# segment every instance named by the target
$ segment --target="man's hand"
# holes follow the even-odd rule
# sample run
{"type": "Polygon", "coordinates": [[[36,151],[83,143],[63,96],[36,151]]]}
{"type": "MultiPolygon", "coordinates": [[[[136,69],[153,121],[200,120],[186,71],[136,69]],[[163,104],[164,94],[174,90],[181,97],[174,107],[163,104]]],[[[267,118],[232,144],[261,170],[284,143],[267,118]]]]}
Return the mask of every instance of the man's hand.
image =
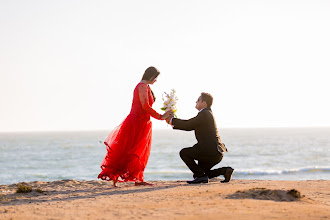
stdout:
{"type": "Polygon", "coordinates": [[[170,116],[165,119],[167,123],[171,125],[171,119],[174,117],[170,115],[170,116]]]}

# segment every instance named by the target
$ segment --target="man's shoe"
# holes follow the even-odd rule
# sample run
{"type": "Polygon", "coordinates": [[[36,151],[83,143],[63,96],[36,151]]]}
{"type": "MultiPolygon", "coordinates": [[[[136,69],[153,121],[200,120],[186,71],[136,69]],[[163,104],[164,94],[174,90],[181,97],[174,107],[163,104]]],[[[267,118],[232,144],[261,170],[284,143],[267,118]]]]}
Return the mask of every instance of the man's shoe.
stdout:
{"type": "Polygon", "coordinates": [[[188,184],[197,184],[204,183],[208,183],[208,177],[206,176],[202,176],[204,177],[196,177],[195,179],[191,181],[187,181],[188,184]]]}
{"type": "Polygon", "coordinates": [[[229,182],[231,179],[232,175],[234,171],[234,169],[230,167],[229,166],[226,170],[225,175],[224,173],[225,180],[221,181],[223,183],[229,182]]]}

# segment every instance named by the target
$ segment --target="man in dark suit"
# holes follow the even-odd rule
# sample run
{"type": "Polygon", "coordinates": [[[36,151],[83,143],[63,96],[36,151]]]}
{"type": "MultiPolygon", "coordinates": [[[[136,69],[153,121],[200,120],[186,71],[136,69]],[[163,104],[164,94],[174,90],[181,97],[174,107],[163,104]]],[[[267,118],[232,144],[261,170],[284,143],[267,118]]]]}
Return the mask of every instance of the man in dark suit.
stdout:
{"type": "Polygon", "coordinates": [[[225,146],[221,141],[211,108],[213,101],[213,97],[207,93],[201,93],[201,95],[196,102],[196,109],[200,111],[197,116],[188,120],[184,120],[176,118],[168,118],[167,122],[173,126],[173,129],[178,129],[188,131],[194,130],[197,143],[192,147],[185,148],[180,151],[180,156],[181,158],[193,173],[194,180],[190,181],[186,181],[190,184],[207,183],[209,179],[222,175],[226,178],[221,182],[229,182],[233,173],[234,169],[230,167],[224,167],[212,170],[210,169],[223,159],[223,152],[228,152],[225,146]],[[194,161],[198,161],[198,164],[194,161]]]}

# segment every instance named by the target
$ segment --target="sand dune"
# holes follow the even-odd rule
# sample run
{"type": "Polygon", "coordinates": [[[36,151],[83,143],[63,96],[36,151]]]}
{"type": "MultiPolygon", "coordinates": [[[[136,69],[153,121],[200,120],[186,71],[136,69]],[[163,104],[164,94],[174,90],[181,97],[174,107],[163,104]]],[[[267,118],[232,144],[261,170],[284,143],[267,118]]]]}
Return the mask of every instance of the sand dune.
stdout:
{"type": "Polygon", "coordinates": [[[118,188],[111,187],[113,183],[99,180],[88,181],[66,180],[47,182],[39,182],[22,183],[32,187],[32,193],[16,193],[17,184],[0,186],[0,219],[135,219],[226,219],[330,219],[330,181],[321,180],[313,181],[278,181],[256,180],[233,180],[229,183],[220,183],[220,179],[214,179],[207,184],[197,185],[189,185],[184,181],[154,181],[155,186],[134,186],[134,183],[120,183],[118,188]]]}

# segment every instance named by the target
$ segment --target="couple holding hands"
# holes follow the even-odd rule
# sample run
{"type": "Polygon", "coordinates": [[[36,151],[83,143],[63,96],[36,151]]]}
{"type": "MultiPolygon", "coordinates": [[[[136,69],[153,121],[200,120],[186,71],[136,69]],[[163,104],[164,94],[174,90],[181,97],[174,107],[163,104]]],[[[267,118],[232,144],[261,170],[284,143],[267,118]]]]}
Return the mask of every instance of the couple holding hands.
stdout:
{"type": "Polygon", "coordinates": [[[160,72],[154,67],[148,67],[145,72],[140,83],[138,83],[134,90],[132,105],[130,113],[123,122],[112,131],[104,142],[107,148],[107,153],[101,164],[101,172],[97,177],[103,180],[113,181],[115,187],[118,182],[134,181],[136,185],[153,185],[145,182],[143,174],[150,154],[152,133],[152,124],[150,120],[150,116],[159,120],[163,120],[172,125],[173,129],[178,129],[188,131],[194,130],[197,142],[193,147],[184,148],[180,152],[180,157],[193,173],[193,180],[186,183],[192,184],[207,183],[209,179],[223,175],[225,179],[220,182],[229,182],[233,173],[234,169],[230,167],[224,167],[211,170],[211,168],[220,162],[223,157],[223,153],[228,151],[221,141],[211,109],[213,98],[209,93],[202,93],[196,102],[196,108],[199,112],[196,117],[186,120],[174,118],[172,111],[167,111],[162,115],[157,113],[152,107],[155,100],[155,96],[148,84],[155,83],[160,72]]]}

